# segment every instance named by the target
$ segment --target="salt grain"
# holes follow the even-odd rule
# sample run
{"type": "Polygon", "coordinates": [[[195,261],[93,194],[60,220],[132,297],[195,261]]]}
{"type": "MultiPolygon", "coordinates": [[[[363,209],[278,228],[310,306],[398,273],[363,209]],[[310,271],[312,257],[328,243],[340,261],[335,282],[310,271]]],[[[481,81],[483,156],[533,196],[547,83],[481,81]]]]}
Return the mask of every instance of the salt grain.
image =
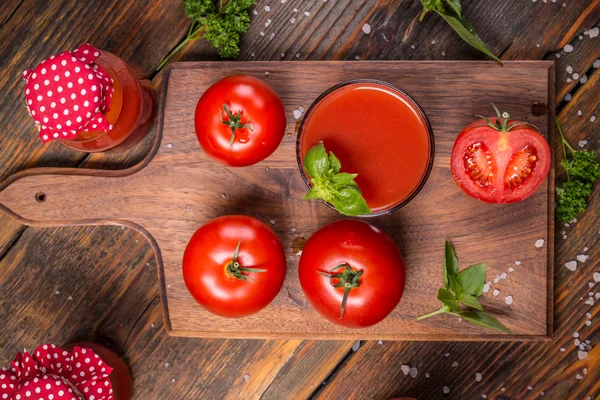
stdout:
{"type": "Polygon", "coordinates": [[[174,379],[173,377],[171,380],[172,383],[175,383],[176,381],[175,377],[174,379]]]}
{"type": "Polygon", "coordinates": [[[362,31],[366,34],[370,34],[371,32],[371,27],[370,25],[365,23],[362,28],[362,31]]]}
{"type": "Polygon", "coordinates": [[[170,142],[169,144],[167,144],[168,149],[169,148],[173,148],[173,146],[170,142]]]}
{"type": "Polygon", "coordinates": [[[272,219],[271,218],[270,222],[273,226],[274,225],[276,221],[272,219]]]}
{"type": "Polygon", "coordinates": [[[296,20],[293,16],[289,21],[291,24],[294,24],[296,20]]]}
{"type": "Polygon", "coordinates": [[[377,343],[378,345],[382,345],[383,341],[382,343],[382,340],[378,340],[377,343]]]}
{"type": "Polygon", "coordinates": [[[498,289],[496,289],[493,291],[493,295],[495,296],[498,296],[500,292],[498,289]]]}
{"type": "Polygon", "coordinates": [[[568,102],[572,100],[572,96],[571,93],[569,93],[565,96],[564,100],[568,102]]]}
{"type": "Polygon", "coordinates": [[[577,268],[577,262],[575,261],[570,261],[565,264],[565,267],[571,271],[575,271],[577,268]]]}
{"type": "Polygon", "coordinates": [[[458,366],[460,364],[457,362],[455,360],[452,364],[453,369],[454,368],[458,366]]]}
{"type": "Polygon", "coordinates": [[[264,8],[266,12],[270,12],[270,6],[266,5],[268,6],[264,6],[266,7],[264,8]]]}
{"type": "Polygon", "coordinates": [[[585,263],[588,258],[588,256],[586,255],[577,255],[576,259],[578,259],[576,260],[582,263],[585,263]]]}
{"type": "Polygon", "coordinates": [[[537,248],[541,248],[544,244],[544,239],[538,239],[535,243],[535,247],[537,248]]]}
{"type": "Polygon", "coordinates": [[[511,272],[515,271],[514,270],[514,268],[513,267],[509,267],[508,271],[511,272]]]}
{"type": "Polygon", "coordinates": [[[582,375],[578,373],[577,375],[576,373],[576,379],[579,380],[583,379],[582,375]]]}
{"type": "Polygon", "coordinates": [[[585,74],[581,77],[580,82],[581,84],[585,84],[588,80],[587,74],[586,76],[585,74]]]}
{"type": "Polygon", "coordinates": [[[483,288],[482,292],[487,293],[489,291],[490,287],[490,285],[486,283],[483,288]]]}
{"type": "Polygon", "coordinates": [[[403,375],[408,375],[410,372],[410,367],[407,365],[402,365],[401,367],[401,371],[405,374],[403,375]]]}
{"type": "Polygon", "coordinates": [[[585,304],[590,305],[592,305],[593,306],[595,302],[594,303],[594,299],[593,297],[589,297],[585,303],[585,304]]]}
{"type": "Polygon", "coordinates": [[[593,278],[596,283],[600,282],[600,272],[596,272],[593,274],[593,278]]]}
{"type": "Polygon", "coordinates": [[[353,345],[352,347],[352,351],[355,352],[359,350],[361,344],[360,341],[356,341],[353,345]]]}
{"type": "Polygon", "coordinates": [[[476,382],[480,382],[482,379],[482,374],[478,372],[475,375],[476,382]]]}
{"type": "Polygon", "coordinates": [[[513,297],[509,295],[505,297],[505,302],[507,305],[511,305],[513,302],[513,297]]]}
{"type": "Polygon", "coordinates": [[[448,357],[449,357],[450,353],[447,353],[443,356],[448,357]]]}
{"type": "Polygon", "coordinates": [[[418,369],[415,367],[411,367],[410,370],[410,375],[413,379],[414,378],[416,377],[418,373],[418,369]]]}
{"type": "Polygon", "coordinates": [[[574,341],[574,345],[577,346],[579,346],[581,343],[579,339],[575,339],[574,341]]]}
{"type": "Polygon", "coordinates": [[[248,382],[250,378],[250,375],[249,374],[245,374],[243,378],[244,380],[244,381],[248,382]]]}
{"type": "Polygon", "coordinates": [[[578,142],[579,147],[582,148],[586,146],[588,142],[587,140],[582,140],[578,142]]]}
{"type": "Polygon", "coordinates": [[[310,12],[306,11],[305,13],[304,11],[304,15],[307,17],[311,16],[310,15],[310,12]]]}
{"type": "Polygon", "coordinates": [[[563,347],[561,348],[560,349],[561,352],[565,352],[566,350],[567,349],[563,347]]]}
{"type": "Polygon", "coordinates": [[[592,322],[589,320],[585,322],[586,327],[587,326],[590,326],[592,322]]]}
{"type": "Polygon", "coordinates": [[[446,386],[443,387],[443,392],[444,394],[448,394],[450,393],[450,389],[446,386]]]}
{"type": "Polygon", "coordinates": [[[426,373],[425,376],[426,378],[430,378],[430,374],[428,373],[426,373]]]}
{"type": "Polygon", "coordinates": [[[515,261],[515,265],[519,266],[520,265],[522,264],[521,261],[515,261]]]}
{"type": "Polygon", "coordinates": [[[68,298],[68,301],[72,301],[73,299],[72,295],[71,297],[70,295],[68,298]]]}
{"type": "Polygon", "coordinates": [[[594,38],[598,36],[600,32],[600,29],[597,27],[594,28],[589,30],[588,33],[590,38],[594,38]]]}
{"type": "Polygon", "coordinates": [[[294,110],[293,113],[294,118],[297,120],[301,118],[302,116],[302,112],[299,110],[294,110]]]}
{"type": "Polygon", "coordinates": [[[566,71],[568,74],[572,74],[573,72],[573,70],[572,65],[571,67],[570,65],[566,67],[566,71]]]}
{"type": "Polygon", "coordinates": [[[170,364],[167,362],[165,363],[164,364],[165,368],[168,368],[170,364]]]}
{"type": "Polygon", "coordinates": [[[565,45],[563,49],[565,53],[569,53],[573,51],[574,49],[572,45],[570,44],[566,44],[568,45],[565,45]]]}
{"type": "Polygon", "coordinates": [[[530,391],[533,390],[533,387],[529,386],[526,388],[530,391]]]}
{"type": "Polygon", "coordinates": [[[594,117],[593,115],[590,119],[590,122],[594,123],[596,119],[595,115],[594,117]]]}
{"type": "Polygon", "coordinates": [[[595,60],[593,64],[593,67],[596,68],[600,68],[600,59],[596,60],[595,60]]]}
{"type": "Polygon", "coordinates": [[[500,277],[505,280],[506,278],[507,280],[507,274],[506,273],[502,273],[500,277]]]}

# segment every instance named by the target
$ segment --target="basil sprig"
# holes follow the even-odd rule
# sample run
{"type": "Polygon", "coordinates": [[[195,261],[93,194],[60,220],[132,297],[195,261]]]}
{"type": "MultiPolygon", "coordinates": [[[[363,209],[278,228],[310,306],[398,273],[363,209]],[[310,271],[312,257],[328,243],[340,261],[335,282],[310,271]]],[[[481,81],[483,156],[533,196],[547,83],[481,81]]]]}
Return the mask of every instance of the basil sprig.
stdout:
{"type": "Polygon", "coordinates": [[[497,61],[501,63],[503,62],[491,51],[477,34],[473,27],[462,15],[462,8],[460,0],[420,0],[423,6],[423,10],[420,17],[420,22],[429,11],[433,11],[439,14],[455,31],[466,43],[497,61]]]}
{"type": "Polygon", "coordinates": [[[511,331],[493,316],[484,312],[482,307],[478,300],[484,288],[486,275],[486,263],[475,264],[459,272],[458,267],[458,261],[453,248],[450,243],[446,241],[445,246],[443,273],[443,277],[444,287],[439,289],[437,298],[444,304],[441,308],[428,314],[418,317],[418,320],[422,320],[438,314],[446,313],[460,317],[474,324],[488,328],[495,329],[507,333],[511,333],[511,331]],[[462,311],[461,307],[461,303],[472,310],[462,311]]]}
{"type": "Polygon", "coordinates": [[[310,181],[313,185],[309,192],[303,199],[320,199],[332,205],[341,214],[349,216],[356,216],[370,214],[371,210],[362,196],[362,193],[355,181],[357,174],[352,174],[340,172],[341,168],[341,164],[338,158],[331,151],[328,155],[323,144],[321,143],[311,148],[306,155],[304,161],[304,166],[307,172],[310,177],[310,181]]]}

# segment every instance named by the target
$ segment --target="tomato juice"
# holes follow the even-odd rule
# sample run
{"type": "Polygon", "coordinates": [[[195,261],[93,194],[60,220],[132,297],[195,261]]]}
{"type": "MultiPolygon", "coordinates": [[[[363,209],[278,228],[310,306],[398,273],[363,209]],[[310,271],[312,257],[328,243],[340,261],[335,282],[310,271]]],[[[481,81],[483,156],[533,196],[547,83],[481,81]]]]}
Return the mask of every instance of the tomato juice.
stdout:
{"type": "Polygon", "coordinates": [[[328,90],[315,101],[305,116],[300,129],[297,145],[297,153],[304,179],[308,181],[303,165],[304,156],[315,145],[322,142],[328,152],[333,152],[341,162],[343,172],[359,174],[355,180],[374,215],[378,215],[398,209],[412,199],[424,184],[429,174],[433,161],[435,148],[432,130],[426,115],[417,103],[404,92],[384,82],[368,80],[342,83],[328,90]]]}

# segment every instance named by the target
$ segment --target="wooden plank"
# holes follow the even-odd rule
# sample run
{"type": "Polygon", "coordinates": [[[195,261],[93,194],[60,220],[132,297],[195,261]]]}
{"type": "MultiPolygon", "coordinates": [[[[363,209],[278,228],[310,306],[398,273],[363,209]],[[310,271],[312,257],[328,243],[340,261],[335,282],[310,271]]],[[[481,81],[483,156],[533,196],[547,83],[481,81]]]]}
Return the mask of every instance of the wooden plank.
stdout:
{"type": "MultiPolygon", "coordinates": [[[[176,335],[195,336],[295,338],[457,339],[523,339],[544,340],[550,333],[552,317],[524,318],[533,310],[549,310],[547,285],[551,285],[548,274],[550,246],[531,252],[530,248],[540,238],[548,242],[548,193],[554,190],[546,184],[528,201],[503,208],[512,218],[471,224],[468,235],[457,220],[478,220],[479,215],[489,215],[489,205],[466,198],[449,178],[448,159],[457,132],[471,121],[471,115],[480,112],[480,105],[491,99],[500,106],[509,102],[514,116],[528,115],[534,101],[548,99],[550,62],[508,63],[503,68],[494,63],[401,63],[376,63],[210,64],[183,64],[171,72],[166,100],[163,135],[156,156],[146,159],[145,164],[120,174],[125,176],[116,180],[99,176],[115,176],[119,173],[97,172],[98,177],[47,175],[31,176],[17,181],[0,193],[0,201],[23,218],[47,224],[82,220],[86,223],[121,223],[126,220],[157,242],[156,251],[160,248],[164,292],[168,303],[168,331],[176,335]],[[400,244],[410,271],[403,305],[379,325],[359,331],[346,329],[327,323],[302,301],[294,301],[288,291],[303,300],[296,277],[296,261],[290,263],[284,290],[271,305],[259,314],[234,321],[214,316],[198,306],[189,294],[182,280],[180,259],[188,239],[201,223],[224,213],[248,213],[262,220],[291,221],[309,234],[336,216],[332,211],[318,204],[300,200],[304,187],[297,171],[294,136],[288,136],[273,156],[256,166],[243,169],[226,169],[208,159],[199,151],[189,118],[201,93],[220,77],[241,71],[264,77],[265,70],[271,71],[267,79],[282,96],[290,121],[293,109],[302,104],[306,106],[325,89],[345,79],[365,77],[383,79],[406,89],[429,112],[436,136],[437,155],[429,183],[415,201],[398,213],[377,219],[379,224],[400,244]],[[480,248],[473,247],[460,255],[466,264],[479,261],[473,258],[484,249],[493,255],[490,276],[498,275],[519,257],[534,274],[535,279],[514,281],[510,286],[513,295],[527,296],[528,300],[512,307],[505,319],[516,335],[506,337],[478,328],[466,330],[438,322],[418,323],[415,317],[434,308],[439,278],[438,264],[445,236],[452,238],[456,244],[480,242],[480,248]],[[419,82],[440,69],[454,72],[440,76],[425,88],[419,82]],[[439,100],[450,96],[461,101],[460,110],[441,106],[439,100]],[[481,237],[507,237],[506,232],[520,232],[519,240],[481,241],[481,237]],[[259,210],[246,206],[248,197],[259,196],[264,206],[259,210]],[[490,81],[502,81],[505,85],[488,92],[478,89],[489,86],[490,81]],[[46,192],[47,202],[39,204],[33,198],[38,191],[46,192]],[[510,243],[515,247],[511,255],[499,250],[510,243]],[[517,104],[514,100],[516,87],[523,89],[517,104]],[[161,203],[161,213],[147,213],[161,203]],[[92,200],[84,204],[73,195],[92,200]],[[224,190],[230,200],[223,201],[220,195],[224,190]],[[279,182],[291,182],[283,191],[279,182]],[[439,208],[440,198],[445,198],[443,210],[439,208]],[[292,204],[290,208],[280,208],[283,202],[292,204]],[[528,230],[520,229],[527,220],[528,230]],[[69,206],[74,202],[81,204],[75,208],[69,206]]],[[[291,243],[294,235],[287,224],[275,224],[274,228],[292,258],[291,243]]],[[[528,116],[545,133],[552,128],[547,116],[528,116]]],[[[486,303],[500,310],[505,309],[502,299],[487,296],[486,303]]]]}

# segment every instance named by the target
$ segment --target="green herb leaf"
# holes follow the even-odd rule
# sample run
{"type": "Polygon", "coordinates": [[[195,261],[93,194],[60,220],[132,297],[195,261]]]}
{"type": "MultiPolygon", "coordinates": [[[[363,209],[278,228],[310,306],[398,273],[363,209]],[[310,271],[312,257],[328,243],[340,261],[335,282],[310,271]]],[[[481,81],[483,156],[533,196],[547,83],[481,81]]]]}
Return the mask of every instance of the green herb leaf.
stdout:
{"type": "Polygon", "coordinates": [[[256,0],[230,0],[226,1],[202,0],[182,0],[185,13],[192,21],[188,34],[158,65],[156,70],[160,71],[176,53],[182,49],[189,42],[204,38],[217,48],[220,56],[224,58],[233,58],[238,56],[241,35],[247,31],[250,23],[249,9],[255,4],[256,0]]]}
{"type": "Polygon", "coordinates": [[[304,165],[308,173],[312,178],[316,178],[324,176],[329,168],[329,162],[327,154],[324,145],[320,143],[309,150],[306,155],[304,161],[304,165]]]}
{"type": "Polygon", "coordinates": [[[466,19],[460,17],[460,19],[450,15],[438,12],[455,31],[466,43],[485,54],[497,61],[501,63],[503,62],[490,50],[479,36],[478,36],[473,27],[466,19]]]}
{"type": "Polygon", "coordinates": [[[459,303],[456,299],[453,293],[443,288],[440,288],[438,292],[437,298],[445,305],[455,312],[459,312],[461,311],[459,303]]]}
{"type": "Polygon", "coordinates": [[[459,313],[460,317],[461,317],[470,322],[480,326],[498,330],[507,333],[512,333],[511,331],[493,316],[482,311],[469,311],[459,313]]]}
{"type": "Polygon", "coordinates": [[[478,301],[477,298],[473,296],[466,293],[462,293],[459,299],[459,301],[470,307],[474,308],[481,311],[484,309],[478,301]]]}
{"type": "Polygon", "coordinates": [[[448,277],[450,282],[450,286],[451,290],[455,293],[456,296],[460,296],[463,292],[463,290],[460,283],[459,282],[456,277],[449,275],[448,277]]]}
{"type": "Polygon", "coordinates": [[[340,160],[330,151],[328,156],[324,145],[321,143],[311,148],[307,153],[304,160],[304,165],[313,186],[308,194],[302,198],[307,199],[314,199],[319,198],[332,205],[340,213],[344,215],[353,216],[365,215],[371,213],[371,211],[363,197],[360,189],[354,180],[358,174],[342,173],[340,160]]]}
{"type": "Polygon", "coordinates": [[[445,245],[444,262],[443,269],[443,273],[444,287],[449,290],[450,286],[450,282],[448,276],[456,277],[458,274],[458,261],[453,248],[451,244],[446,240],[445,245]]]}
{"type": "Polygon", "coordinates": [[[439,289],[437,297],[444,305],[439,309],[419,317],[416,320],[421,320],[432,317],[439,314],[448,313],[453,315],[462,317],[466,320],[475,324],[509,333],[512,333],[508,329],[494,317],[483,312],[483,308],[477,298],[481,293],[485,284],[486,263],[482,263],[471,266],[458,273],[458,264],[454,250],[447,240],[444,252],[444,264],[443,268],[444,282],[445,287],[439,289]],[[471,311],[461,311],[461,303],[476,310],[471,311]]]}
{"type": "Polygon", "coordinates": [[[462,288],[463,292],[473,296],[478,297],[481,293],[485,284],[486,268],[487,263],[481,263],[469,267],[458,274],[457,279],[460,284],[462,288]]]}
{"type": "Polygon", "coordinates": [[[369,208],[360,191],[352,187],[344,187],[338,190],[334,198],[334,206],[339,213],[349,216],[354,216],[363,215],[371,213],[371,209],[369,208]]]}
{"type": "MultiPolygon", "coordinates": [[[[341,169],[341,164],[339,160],[333,153],[334,152],[329,152],[329,164],[330,168],[334,174],[339,174],[341,169]]],[[[354,175],[357,176],[357,174],[354,175]]]]}
{"type": "Polygon", "coordinates": [[[462,18],[461,12],[462,14],[462,8],[460,0],[446,0],[447,3],[457,15],[460,18],[462,18]]]}
{"type": "Polygon", "coordinates": [[[576,218],[578,214],[583,212],[587,209],[588,201],[592,194],[593,184],[600,179],[600,164],[597,159],[598,155],[596,151],[589,151],[575,150],[566,140],[562,129],[556,117],[555,121],[562,144],[564,160],[560,163],[565,169],[568,181],[564,183],[562,187],[557,187],[556,192],[558,197],[556,211],[557,219],[561,222],[568,222],[576,218]],[[569,153],[571,157],[569,160],[569,153]]]}
{"type": "MultiPolygon", "coordinates": [[[[332,179],[335,188],[340,188],[354,182],[353,181],[358,175],[359,174],[338,173],[338,174],[333,176],[332,179]]],[[[358,186],[354,188],[358,190],[358,186]]]]}

